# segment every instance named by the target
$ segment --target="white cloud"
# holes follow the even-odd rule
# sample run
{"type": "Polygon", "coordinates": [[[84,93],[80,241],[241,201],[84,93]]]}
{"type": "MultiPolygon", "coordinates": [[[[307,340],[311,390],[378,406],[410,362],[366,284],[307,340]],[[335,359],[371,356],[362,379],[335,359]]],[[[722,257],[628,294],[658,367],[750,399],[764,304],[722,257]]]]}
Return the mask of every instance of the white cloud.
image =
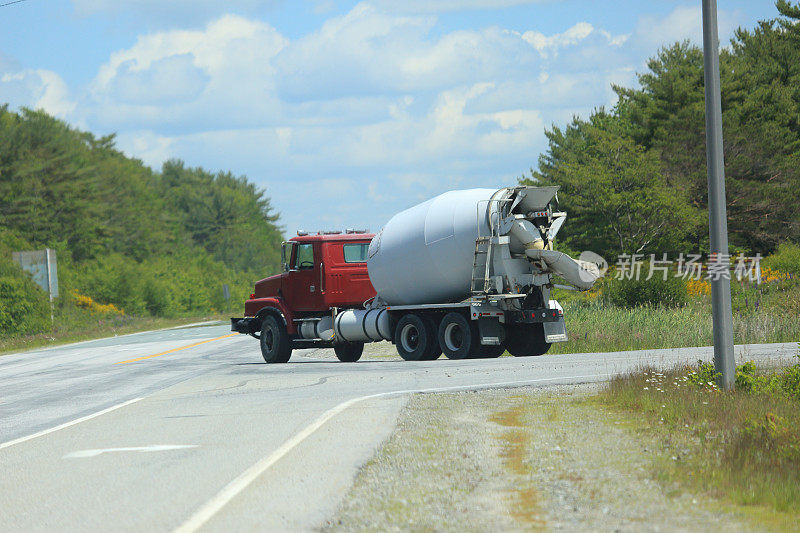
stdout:
{"type": "Polygon", "coordinates": [[[267,24],[229,15],[215,20],[202,29],[159,32],[140,37],[133,47],[113,53],[96,77],[87,106],[92,108],[93,120],[105,127],[151,128],[181,132],[238,128],[381,125],[386,121],[401,121],[405,116],[415,117],[418,128],[446,91],[488,83],[494,87],[489,93],[514,87],[521,89],[510,106],[496,99],[493,112],[540,109],[557,96],[560,102],[569,102],[571,96],[596,94],[605,78],[596,75],[604,61],[612,71],[629,58],[614,57],[624,40],[582,21],[562,33],[547,35],[532,31],[521,34],[495,27],[434,34],[435,17],[390,15],[367,3],[358,4],[347,14],[330,18],[319,30],[291,42],[267,24]]]}
{"type": "Polygon", "coordinates": [[[229,14],[209,23],[203,30],[177,30],[144,35],[131,48],[113,53],[107,63],[101,67],[91,86],[87,104],[92,110],[94,120],[106,127],[124,125],[138,129],[170,124],[177,128],[192,129],[238,125],[252,126],[273,119],[276,106],[271,59],[287,44],[287,40],[268,24],[229,14]]]}
{"type": "Polygon", "coordinates": [[[280,70],[279,89],[282,97],[294,101],[319,98],[324,94],[327,99],[339,97],[346,94],[377,94],[403,82],[402,61],[420,49],[427,33],[435,23],[435,19],[428,17],[400,17],[388,15],[365,3],[360,3],[344,16],[334,17],[326,21],[320,29],[296,41],[276,58],[276,67],[280,70]]]}
{"type": "Polygon", "coordinates": [[[340,154],[353,165],[376,168],[383,166],[394,169],[411,169],[420,165],[430,168],[450,168],[461,167],[467,161],[488,157],[493,158],[513,153],[530,146],[532,140],[542,135],[543,124],[540,113],[536,110],[518,109],[504,109],[471,113],[465,111],[468,102],[495,89],[493,84],[481,83],[472,86],[442,92],[431,109],[420,118],[408,115],[368,125],[348,129],[330,140],[332,153],[328,155],[340,154]]]}
{"type": "MultiPolygon", "coordinates": [[[[174,147],[200,151],[200,146],[214,146],[215,150],[249,159],[266,158],[278,167],[295,168],[301,174],[310,175],[320,168],[343,165],[352,168],[412,168],[416,165],[437,166],[452,166],[471,159],[509,154],[530,145],[531,139],[542,135],[543,123],[539,111],[514,108],[490,111],[465,112],[470,101],[495,89],[492,84],[479,84],[474,86],[443,92],[429,110],[419,117],[399,110],[381,120],[366,124],[326,124],[286,127],[269,127],[240,130],[211,131],[174,137],[176,141],[174,147]]],[[[407,105],[408,99],[402,98],[390,106],[398,110],[407,105]]]]}
{"type": "Polygon", "coordinates": [[[543,52],[552,49],[576,44],[590,35],[594,30],[593,26],[586,22],[579,22],[562,33],[548,36],[536,31],[528,31],[522,34],[522,38],[533,46],[538,51],[543,52]]]}
{"type": "Polygon", "coordinates": [[[62,78],[56,73],[48,70],[39,69],[34,72],[41,81],[39,98],[35,103],[35,107],[43,109],[58,117],[66,118],[76,107],[76,103],[70,99],[69,91],[68,87],[62,78]]]}
{"type": "Polygon", "coordinates": [[[497,9],[529,4],[542,3],[549,0],[404,0],[400,2],[396,0],[375,0],[374,3],[384,10],[391,12],[418,13],[429,13],[483,9],[497,9]]]}
{"type": "MultiPolygon", "coordinates": [[[[329,19],[321,28],[284,48],[273,62],[280,73],[277,84],[281,98],[289,102],[340,98],[344,96],[388,95],[421,91],[438,91],[457,86],[502,79],[525,79],[540,66],[542,55],[519,33],[495,27],[447,32],[440,35],[432,31],[437,20],[430,16],[406,16],[390,15],[368,3],[361,3],[345,15],[329,19]]],[[[539,34],[551,51],[584,38],[593,31],[591,25],[583,24],[561,35],[550,37],[539,34]]]]}
{"type": "Polygon", "coordinates": [[[204,91],[210,76],[202,69],[195,65],[193,54],[186,53],[173,55],[153,61],[146,69],[138,68],[134,60],[129,60],[120,65],[109,87],[109,92],[115,94],[120,102],[136,104],[167,104],[193,101],[204,91]]]}
{"type": "MultiPolygon", "coordinates": [[[[689,40],[698,45],[702,45],[702,15],[701,6],[677,6],[667,17],[659,17],[647,15],[640,17],[636,27],[635,34],[638,40],[654,48],[685,40],[689,40]]],[[[721,45],[731,36],[738,25],[739,14],[731,11],[721,10],[718,14],[718,27],[721,45]]]]}
{"type": "Polygon", "coordinates": [[[34,109],[42,109],[59,118],[68,118],[77,105],[71,98],[68,87],[62,78],[55,72],[43,69],[18,69],[16,62],[9,60],[5,64],[5,70],[1,70],[4,64],[0,64],[0,102],[9,103],[12,107],[30,107],[34,109]]]}
{"type": "Polygon", "coordinates": [[[143,70],[150,67],[154,61],[178,55],[187,54],[191,56],[195,65],[213,75],[218,75],[247,68],[259,73],[269,71],[269,60],[286,45],[288,41],[271,26],[263,22],[253,21],[234,15],[227,15],[209,23],[204,30],[176,30],[141,36],[132,48],[113,53],[108,63],[101,67],[96,81],[100,89],[112,79],[123,64],[129,63],[131,70],[143,70]]]}
{"type": "Polygon", "coordinates": [[[617,53],[619,48],[628,40],[629,35],[613,35],[607,31],[596,28],[588,22],[578,22],[563,32],[550,35],[546,35],[538,31],[530,30],[521,34],[521,38],[532,46],[544,59],[553,60],[559,58],[559,54],[569,53],[578,58],[578,64],[569,65],[560,63],[562,70],[569,71],[569,67],[576,67],[580,70],[584,70],[588,66],[603,68],[603,65],[613,64],[613,58],[610,62],[608,55],[617,53]],[[589,55],[604,56],[596,58],[600,61],[592,63],[587,56],[589,55]]]}
{"type": "Polygon", "coordinates": [[[158,135],[150,131],[127,131],[117,135],[116,142],[118,148],[131,155],[142,160],[145,164],[157,169],[160,168],[161,164],[174,156],[174,151],[175,139],[173,138],[158,135]]]}

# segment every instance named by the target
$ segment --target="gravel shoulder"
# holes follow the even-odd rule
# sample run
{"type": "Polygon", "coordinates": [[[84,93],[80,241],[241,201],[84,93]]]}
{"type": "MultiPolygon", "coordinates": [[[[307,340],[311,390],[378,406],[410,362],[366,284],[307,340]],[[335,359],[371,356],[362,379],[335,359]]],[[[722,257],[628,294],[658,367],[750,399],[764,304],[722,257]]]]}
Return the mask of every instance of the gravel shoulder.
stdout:
{"type": "Polygon", "coordinates": [[[592,386],[537,389],[532,388],[471,393],[414,395],[399,418],[396,430],[380,451],[360,471],[341,508],[324,526],[323,531],[484,531],[493,530],[516,531],[558,530],[583,531],[701,531],[712,525],[730,531],[751,531],[755,528],[744,516],[704,497],[663,485],[653,479],[654,448],[623,427],[625,422],[587,402],[592,386]]]}

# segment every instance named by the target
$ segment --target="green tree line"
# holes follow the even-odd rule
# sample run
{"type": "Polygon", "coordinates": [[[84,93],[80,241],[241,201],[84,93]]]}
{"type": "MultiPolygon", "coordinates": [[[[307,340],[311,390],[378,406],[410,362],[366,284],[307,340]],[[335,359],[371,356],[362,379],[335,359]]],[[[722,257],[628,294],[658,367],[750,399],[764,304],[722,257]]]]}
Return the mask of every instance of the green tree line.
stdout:
{"type": "Polygon", "coordinates": [[[61,298],[56,303],[56,318],[68,319],[78,303],[92,301],[95,309],[103,309],[102,304],[112,304],[127,315],[178,316],[224,311],[223,284],[229,284],[235,309],[252,289],[252,282],[279,270],[279,246],[283,233],[266,193],[244,177],[185,166],[182,161],[170,160],[158,172],[115,149],[114,136],[98,137],[74,128],[42,111],[23,109],[17,113],[0,105],[0,335],[42,332],[51,326],[46,296],[11,260],[11,251],[52,248],[57,251],[61,298]]]}
{"type": "MultiPolygon", "coordinates": [[[[591,250],[610,256],[621,253],[649,252],[708,251],[707,193],[703,51],[687,41],[662,48],[647,64],[647,71],[638,75],[639,88],[613,86],[619,101],[610,111],[599,107],[587,118],[576,117],[567,125],[546,130],[549,147],[539,158],[538,167],[520,180],[526,184],[560,184],[561,206],[571,218],[559,237],[572,250],[591,250]]],[[[800,242],[800,40],[800,5],[778,0],[776,19],[760,21],[753,30],[738,28],[729,46],[721,50],[720,61],[728,224],[732,251],[769,254],[782,242],[800,242]]]]}

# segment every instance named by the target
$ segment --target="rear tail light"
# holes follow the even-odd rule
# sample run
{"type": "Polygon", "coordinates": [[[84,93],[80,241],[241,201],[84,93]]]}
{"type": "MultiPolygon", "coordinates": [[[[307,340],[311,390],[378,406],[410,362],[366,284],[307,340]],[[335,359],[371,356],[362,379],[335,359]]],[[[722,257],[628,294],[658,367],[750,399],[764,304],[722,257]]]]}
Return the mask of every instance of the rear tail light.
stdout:
{"type": "Polygon", "coordinates": [[[250,294],[250,299],[254,299],[255,298],[255,294],[253,293],[250,294]]]}

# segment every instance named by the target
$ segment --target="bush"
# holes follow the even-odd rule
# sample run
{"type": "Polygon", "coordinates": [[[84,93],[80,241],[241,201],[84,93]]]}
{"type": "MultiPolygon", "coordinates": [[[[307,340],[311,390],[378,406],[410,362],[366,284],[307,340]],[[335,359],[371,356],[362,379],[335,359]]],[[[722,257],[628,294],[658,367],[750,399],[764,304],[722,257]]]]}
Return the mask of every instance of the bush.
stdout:
{"type": "Polygon", "coordinates": [[[774,457],[773,462],[783,461],[796,464],[800,459],[800,441],[796,428],[792,427],[784,418],[768,411],[761,420],[750,419],[746,421],[738,435],[734,437],[733,447],[734,456],[747,456],[743,451],[755,450],[760,451],[763,456],[774,457]]]}
{"type": "Polygon", "coordinates": [[[665,279],[660,275],[655,275],[649,279],[626,279],[610,281],[604,288],[610,303],[617,306],[631,308],[642,306],[682,307],[688,302],[688,294],[685,281],[681,278],[670,275],[665,279]]]}
{"type": "Polygon", "coordinates": [[[744,392],[749,392],[753,391],[756,378],[755,376],[756,368],[754,361],[748,361],[741,365],[736,367],[735,386],[736,390],[744,392]]]}
{"type": "Polygon", "coordinates": [[[698,364],[697,368],[689,372],[686,377],[688,382],[696,386],[701,389],[716,389],[716,380],[720,375],[715,369],[714,364],[698,360],[698,364]]]}
{"type": "Polygon", "coordinates": [[[178,314],[175,308],[170,287],[167,283],[154,277],[145,280],[142,293],[148,313],[153,316],[174,316],[178,314]]]}
{"type": "Polygon", "coordinates": [[[779,244],[777,251],[773,254],[764,259],[761,263],[763,267],[779,271],[785,273],[789,273],[795,276],[800,275],[800,245],[788,243],[779,244]]]}
{"type": "Polygon", "coordinates": [[[110,254],[95,260],[82,263],[78,275],[74,276],[74,288],[81,294],[85,295],[102,304],[112,304],[124,310],[125,314],[140,316],[178,317],[219,311],[226,308],[227,303],[223,297],[222,284],[228,284],[231,292],[231,304],[239,307],[253,288],[253,281],[266,274],[236,272],[199,250],[196,254],[186,254],[149,259],[139,262],[118,254],[110,254]]]}
{"type": "Polygon", "coordinates": [[[798,400],[800,400],[800,364],[797,364],[785,370],[781,375],[781,384],[783,391],[798,400]]]}
{"type": "Polygon", "coordinates": [[[769,373],[752,377],[752,385],[750,389],[743,389],[754,393],[771,395],[782,394],[800,401],[800,362],[784,369],[778,373],[769,373]]]}
{"type": "Polygon", "coordinates": [[[50,312],[46,294],[31,280],[20,273],[20,276],[0,276],[0,333],[4,336],[11,336],[40,333],[50,328],[50,312]]]}
{"type": "MultiPolygon", "coordinates": [[[[784,394],[790,397],[800,400],[800,363],[788,367],[779,372],[760,371],[752,360],[736,366],[735,379],[735,390],[739,392],[766,395],[784,394]]],[[[699,360],[698,365],[687,374],[686,380],[701,389],[707,388],[716,389],[715,381],[719,376],[712,363],[699,360]]]]}

